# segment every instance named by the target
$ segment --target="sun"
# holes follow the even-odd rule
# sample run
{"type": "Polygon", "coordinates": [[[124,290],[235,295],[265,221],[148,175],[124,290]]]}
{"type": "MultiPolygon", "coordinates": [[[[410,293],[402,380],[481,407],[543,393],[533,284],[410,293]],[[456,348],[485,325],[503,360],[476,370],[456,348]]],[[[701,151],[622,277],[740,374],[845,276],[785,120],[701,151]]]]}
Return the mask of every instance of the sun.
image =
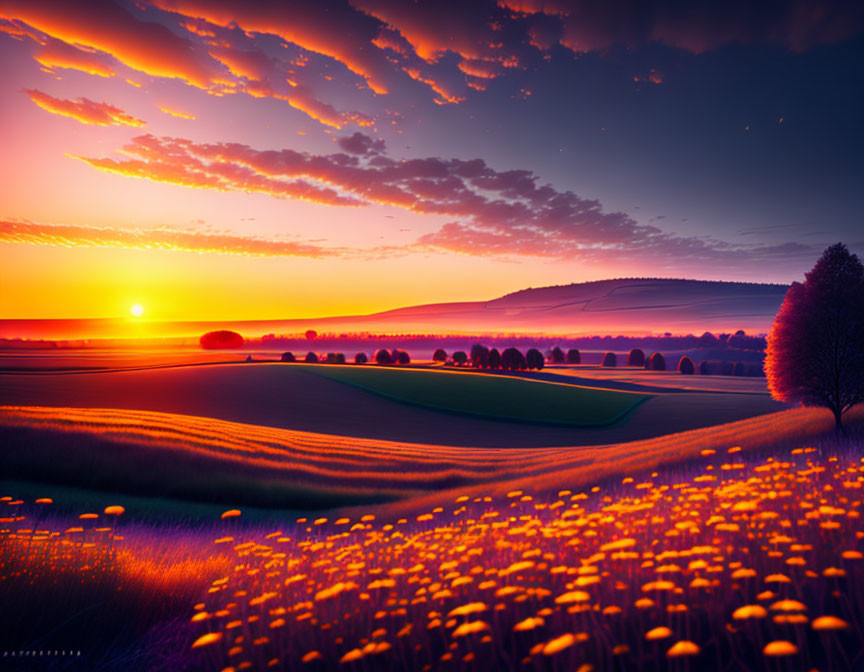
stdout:
{"type": "Polygon", "coordinates": [[[140,317],[143,315],[144,311],[143,307],[139,304],[135,304],[130,307],[130,312],[133,317],[140,317]]]}

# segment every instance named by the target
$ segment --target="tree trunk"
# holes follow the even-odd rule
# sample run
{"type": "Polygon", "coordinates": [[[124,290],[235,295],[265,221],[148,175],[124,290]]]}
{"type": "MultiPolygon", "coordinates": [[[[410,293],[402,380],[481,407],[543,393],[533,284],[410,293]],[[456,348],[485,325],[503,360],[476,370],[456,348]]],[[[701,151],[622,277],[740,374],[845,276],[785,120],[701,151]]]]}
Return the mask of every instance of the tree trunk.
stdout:
{"type": "Polygon", "coordinates": [[[832,411],[834,415],[835,421],[835,432],[843,432],[844,430],[842,423],[842,411],[838,408],[834,408],[832,411]]]}

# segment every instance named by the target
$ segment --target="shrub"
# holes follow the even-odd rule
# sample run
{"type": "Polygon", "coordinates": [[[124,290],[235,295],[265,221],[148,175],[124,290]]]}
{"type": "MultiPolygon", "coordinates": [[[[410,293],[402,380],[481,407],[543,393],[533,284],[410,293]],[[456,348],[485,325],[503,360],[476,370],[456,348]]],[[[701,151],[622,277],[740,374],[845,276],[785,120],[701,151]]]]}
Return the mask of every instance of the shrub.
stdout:
{"type": "Polygon", "coordinates": [[[411,363],[411,359],[409,353],[403,350],[396,350],[396,358],[395,362],[401,365],[406,365],[411,363]]]}
{"type": "Polygon", "coordinates": [[[292,352],[286,352],[282,354],[281,359],[282,362],[294,362],[297,360],[292,352]]]}
{"type": "Polygon", "coordinates": [[[432,360],[436,362],[447,362],[447,354],[445,350],[438,348],[433,352],[432,360]]]}
{"type": "Polygon", "coordinates": [[[501,369],[501,355],[497,348],[492,348],[489,352],[488,363],[488,367],[491,369],[501,369]]]}
{"type": "Polygon", "coordinates": [[[701,360],[698,365],[698,373],[701,375],[711,375],[711,367],[710,363],[706,360],[701,360]]]}
{"type": "Polygon", "coordinates": [[[654,352],[646,362],[646,366],[649,370],[658,371],[666,371],[666,364],[664,356],[658,352],[654,352]]]}
{"type": "Polygon", "coordinates": [[[307,363],[318,363],[319,359],[316,353],[312,352],[308,352],[306,356],[304,361],[307,363]]]}
{"type": "Polygon", "coordinates": [[[329,352],[331,353],[327,353],[325,359],[325,363],[329,364],[333,364],[337,363],[337,357],[335,353],[329,352]]]}
{"type": "Polygon", "coordinates": [[[237,332],[225,330],[218,330],[205,333],[199,339],[200,346],[204,349],[235,349],[243,347],[244,343],[243,337],[237,332]]]}
{"type": "Polygon", "coordinates": [[[688,356],[684,355],[686,356],[682,356],[678,363],[678,372],[685,375],[693,375],[695,372],[695,368],[693,360],[688,356]]]}
{"type": "Polygon", "coordinates": [[[643,367],[645,364],[645,355],[644,351],[638,348],[630,350],[628,354],[627,361],[627,366],[639,367],[643,367]]]}
{"type": "Polygon", "coordinates": [[[367,355],[363,352],[359,352],[355,354],[354,359],[355,364],[359,364],[362,365],[367,363],[368,359],[367,355]]]}
{"type": "Polygon", "coordinates": [[[463,351],[457,351],[453,353],[452,358],[453,363],[459,366],[462,366],[466,364],[468,360],[467,354],[463,351]]]}
{"type": "Polygon", "coordinates": [[[734,363],[724,360],[721,364],[720,369],[721,375],[725,375],[729,376],[733,375],[734,367],[734,363]]]}
{"type": "Polygon", "coordinates": [[[336,364],[345,364],[346,362],[346,358],[344,353],[336,353],[336,364]]]}
{"type": "Polygon", "coordinates": [[[617,367],[617,355],[613,352],[606,352],[603,357],[602,362],[602,366],[607,367],[617,367]]]}
{"type": "Polygon", "coordinates": [[[734,365],[733,371],[732,375],[737,376],[746,376],[748,371],[747,364],[743,361],[737,361],[734,365]]]}
{"type": "Polygon", "coordinates": [[[581,364],[581,357],[579,349],[569,349],[566,356],[566,360],[568,364],[581,364]]]}
{"type": "Polygon", "coordinates": [[[565,354],[560,347],[557,346],[552,349],[551,353],[551,357],[552,363],[557,364],[561,364],[565,362],[565,354]]]}
{"type": "MultiPolygon", "coordinates": [[[[542,370],[544,366],[544,358],[541,352],[537,348],[532,348],[527,351],[525,358],[527,368],[534,370],[542,370]]],[[[563,357],[563,351],[562,353],[562,359],[563,357]]]]}
{"type": "Polygon", "coordinates": [[[380,349],[375,352],[374,357],[375,362],[380,365],[388,365],[393,363],[393,360],[391,354],[388,350],[384,349],[380,349]]]}
{"type": "Polygon", "coordinates": [[[841,430],[843,414],[864,399],[864,271],[861,261],[842,244],[836,244],[825,250],[813,269],[806,274],[804,283],[793,283],[788,291],[768,337],[765,365],[769,390],[774,398],[786,402],[799,402],[807,406],[820,406],[828,408],[834,416],[836,428],[841,430]]]}

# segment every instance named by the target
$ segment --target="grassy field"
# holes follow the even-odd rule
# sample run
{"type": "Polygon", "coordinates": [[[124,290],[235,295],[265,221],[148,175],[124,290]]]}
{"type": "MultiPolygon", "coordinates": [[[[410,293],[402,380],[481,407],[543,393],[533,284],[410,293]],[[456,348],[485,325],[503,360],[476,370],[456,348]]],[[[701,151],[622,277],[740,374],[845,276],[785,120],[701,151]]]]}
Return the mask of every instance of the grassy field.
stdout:
{"type": "MultiPolygon", "coordinates": [[[[199,417],[139,411],[25,407],[0,407],[0,441],[4,447],[4,478],[54,483],[116,493],[279,509],[302,508],[306,510],[376,504],[413,510],[439,498],[466,493],[493,494],[517,487],[530,487],[536,491],[553,490],[561,484],[584,485],[624,472],[659,468],[700,456],[700,451],[744,443],[758,449],[816,440],[831,431],[833,419],[822,409],[798,409],[652,439],[609,445],[519,449],[468,448],[341,437],[234,423],[199,417]]],[[[851,432],[862,422],[862,412],[850,416],[851,432]]]]}
{"type": "Polygon", "coordinates": [[[651,395],[537,382],[480,373],[473,374],[418,370],[404,370],[375,367],[294,365],[305,371],[355,386],[395,400],[436,409],[500,419],[591,427],[608,425],[614,423],[639,404],[652,398],[651,395]]]}

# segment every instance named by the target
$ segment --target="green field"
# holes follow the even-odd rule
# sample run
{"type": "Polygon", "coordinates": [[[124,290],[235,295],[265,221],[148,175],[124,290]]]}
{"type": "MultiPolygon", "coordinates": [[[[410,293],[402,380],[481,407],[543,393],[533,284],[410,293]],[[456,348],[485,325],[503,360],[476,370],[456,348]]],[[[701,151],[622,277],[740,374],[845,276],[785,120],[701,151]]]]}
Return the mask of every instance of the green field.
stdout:
{"type": "Polygon", "coordinates": [[[354,386],[391,399],[434,409],[492,418],[528,422],[591,427],[605,426],[613,423],[652,395],[533,381],[491,374],[446,372],[366,366],[292,365],[310,373],[354,386]]]}

